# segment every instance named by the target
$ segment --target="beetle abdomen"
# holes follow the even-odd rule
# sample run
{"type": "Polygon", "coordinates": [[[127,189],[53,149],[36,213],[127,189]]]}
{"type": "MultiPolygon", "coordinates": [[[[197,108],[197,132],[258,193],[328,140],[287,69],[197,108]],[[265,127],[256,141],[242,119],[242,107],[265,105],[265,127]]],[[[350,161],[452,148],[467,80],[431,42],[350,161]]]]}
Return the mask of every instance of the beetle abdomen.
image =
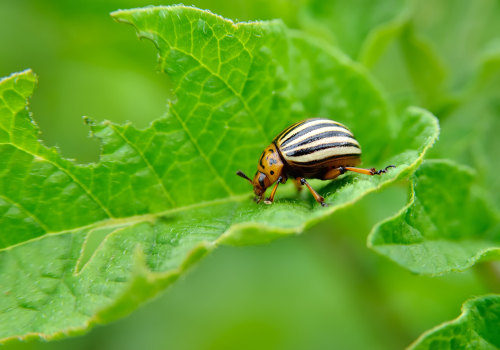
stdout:
{"type": "Polygon", "coordinates": [[[351,163],[359,163],[361,152],[360,146],[349,129],[340,123],[328,119],[316,118],[306,120],[295,124],[285,130],[275,138],[274,142],[280,151],[282,156],[287,163],[291,166],[302,168],[323,168],[338,164],[338,166],[349,166],[351,163]],[[347,161],[349,164],[344,164],[343,160],[347,161]]]}

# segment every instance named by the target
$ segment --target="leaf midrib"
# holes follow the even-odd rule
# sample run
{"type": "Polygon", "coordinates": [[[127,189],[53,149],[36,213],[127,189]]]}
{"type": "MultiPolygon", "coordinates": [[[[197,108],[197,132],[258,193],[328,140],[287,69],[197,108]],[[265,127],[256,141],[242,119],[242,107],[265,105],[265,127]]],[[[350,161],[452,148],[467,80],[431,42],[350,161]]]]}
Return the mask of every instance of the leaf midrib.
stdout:
{"type": "Polygon", "coordinates": [[[186,211],[193,209],[197,209],[215,205],[234,202],[238,202],[249,198],[249,194],[245,194],[241,195],[237,195],[199,202],[185,206],[173,208],[158,212],[131,216],[119,218],[111,218],[103,220],[90,224],[63,230],[60,231],[48,232],[40,236],[0,249],[0,252],[7,251],[20,246],[43,239],[48,236],[54,236],[69,233],[76,232],[80,230],[92,230],[98,228],[102,228],[128,225],[128,226],[143,222],[154,222],[157,218],[171,214],[186,211]]]}

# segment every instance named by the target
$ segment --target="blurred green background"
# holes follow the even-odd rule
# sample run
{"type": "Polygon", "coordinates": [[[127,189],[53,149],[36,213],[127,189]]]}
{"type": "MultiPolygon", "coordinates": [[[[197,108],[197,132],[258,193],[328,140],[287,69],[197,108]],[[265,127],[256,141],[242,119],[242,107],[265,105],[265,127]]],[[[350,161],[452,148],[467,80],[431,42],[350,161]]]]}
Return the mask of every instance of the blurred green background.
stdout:
{"type": "MultiPolygon", "coordinates": [[[[374,223],[395,213],[406,203],[408,183],[403,182],[383,192],[369,195],[353,208],[344,209],[301,236],[283,239],[266,246],[218,249],[163,294],[128,317],[110,325],[98,326],[85,335],[53,342],[12,343],[6,348],[19,349],[278,349],[402,349],[429,328],[459,315],[461,305],[467,298],[493,291],[479,269],[433,278],[414,275],[366,248],[366,237],[374,223]]],[[[434,151],[435,157],[451,157],[476,167],[483,181],[498,189],[499,182],[491,175],[498,166],[498,160],[487,158],[500,150],[498,138],[488,139],[487,134],[499,129],[500,91],[499,87],[500,5],[496,0],[464,1],[334,1],[306,0],[242,1],[192,1],[196,6],[232,19],[247,20],[282,18],[289,26],[303,29],[338,46],[353,59],[365,64],[380,81],[396,109],[411,104],[421,105],[435,112],[442,122],[442,139],[434,151]],[[481,121],[482,129],[470,127],[470,114],[481,121]],[[479,160],[468,151],[490,148],[479,160]],[[459,137],[467,141],[450,144],[459,137]]],[[[131,121],[142,128],[162,115],[171,94],[167,77],[156,72],[156,53],[152,43],[137,40],[132,28],[114,23],[108,13],[118,9],[170,3],[153,1],[114,0],[108,1],[19,0],[0,2],[0,77],[31,67],[39,76],[39,85],[31,101],[31,110],[42,131],[41,138],[48,146],[57,146],[63,155],[83,163],[98,161],[99,143],[88,137],[88,128],[82,123],[82,116],[117,122],[131,121]]]]}

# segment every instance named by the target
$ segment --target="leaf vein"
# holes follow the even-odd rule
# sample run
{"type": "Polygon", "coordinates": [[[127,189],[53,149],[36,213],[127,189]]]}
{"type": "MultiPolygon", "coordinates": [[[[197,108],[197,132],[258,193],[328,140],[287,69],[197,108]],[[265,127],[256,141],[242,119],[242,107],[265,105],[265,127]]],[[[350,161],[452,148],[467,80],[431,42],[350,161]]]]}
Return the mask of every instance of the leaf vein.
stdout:
{"type": "Polygon", "coordinates": [[[112,129],[128,144],[139,154],[148,168],[156,178],[161,186],[166,198],[170,201],[172,205],[177,204],[166,187],[165,184],[157,171],[152,165],[144,154],[144,153],[140,151],[138,147],[133,143],[121,132],[112,124],[110,124],[112,129]]]}
{"type": "Polygon", "coordinates": [[[199,153],[205,161],[210,169],[214,174],[220,182],[229,195],[234,195],[234,193],[226,183],[205,153],[203,151],[196,140],[191,133],[174,108],[171,108],[172,112],[184,130],[186,134],[199,153]]]}
{"type": "Polygon", "coordinates": [[[21,204],[8,197],[4,195],[0,194],[0,197],[8,202],[22,210],[24,212],[36,222],[45,232],[46,233],[50,231],[50,229],[43,223],[41,219],[21,204]]]}
{"type": "Polygon", "coordinates": [[[5,143],[0,143],[0,146],[5,145],[12,146],[16,148],[21,151],[33,156],[34,157],[40,159],[49,163],[58,168],[66,174],[93,200],[105,213],[110,219],[114,217],[111,213],[108,208],[104,206],[102,202],[93,194],[87,186],[86,186],[73,174],[70,171],[59,164],[41,155],[28,150],[16,144],[12,143],[7,143],[3,142],[5,143]]]}
{"type": "MultiPolygon", "coordinates": [[[[215,72],[198,58],[192,54],[176,46],[172,46],[166,38],[161,35],[158,31],[154,31],[154,33],[170,46],[172,50],[173,49],[181,53],[194,59],[200,66],[204,68],[213,76],[217,78],[238,98],[242,104],[247,113],[251,116],[255,124],[259,130],[264,136],[268,140],[268,136],[262,126],[257,120],[254,112],[252,111],[247,102],[240,93],[233,88],[221,75],[215,72]]],[[[166,61],[166,57],[162,57],[163,62],[161,66],[164,67],[166,61]]]]}

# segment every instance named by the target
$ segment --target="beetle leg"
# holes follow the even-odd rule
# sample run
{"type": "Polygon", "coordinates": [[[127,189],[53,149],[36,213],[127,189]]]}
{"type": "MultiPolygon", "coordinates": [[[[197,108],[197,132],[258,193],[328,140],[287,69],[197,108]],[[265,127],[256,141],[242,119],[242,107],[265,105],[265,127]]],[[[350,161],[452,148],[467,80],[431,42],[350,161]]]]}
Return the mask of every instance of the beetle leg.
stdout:
{"type": "Polygon", "coordinates": [[[395,166],[394,165],[390,165],[385,168],[377,171],[375,168],[367,169],[351,167],[345,167],[345,170],[351,171],[367,175],[380,175],[387,172],[387,169],[391,168],[395,168],[395,166]]]}
{"type": "Polygon", "coordinates": [[[327,206],[327,203],[324,202],[324,198],[315,191],[305,179],[301,177],[297,177],[296,180],[296,181],[301,183],[301,184],[306,186],[312,194],[317,202],[321,204],[323,206],[327,206]]]}
{"type": "Polygon", "coordinates": [[[298,192],[301,192],[303,189],[302,184],[300,180],[302,178],[296,178],[296,181],[294,181],[295,186],[298,192]]]}
{"type": "Polygon", "coordinates": [[[280,184],[283,179],[282,176],[280,176],[277,181],[271,193],[269,198],[268,198],[263,202],[266,204],[271,204],[273,203],[275,194],[279,184],[280,184]]]}
{"type": "Polygon", "coordinates": [[[347,169],[343,167],[336,167],[338,168],[333,168],[329,170],[324,174],[323,179],[325,180],[329,180],[334,179],[339,176],[343,174],[347,171],[347,169]]]}
{"type": "Polygon", "coordinates": [[[323,179],[325,180],[334,179],[339,176],[343,174],[347,171],[350,171],[359,173],[367,175],[379,175],[383,173],[386,173],[388,168],[395,168],[395,166],[394,165],[390,165],[385,168],[377,171],[375,168],[368,169],[352,167],[343,167],[333,168],[328,171],[324,176],[323,179]]]}

